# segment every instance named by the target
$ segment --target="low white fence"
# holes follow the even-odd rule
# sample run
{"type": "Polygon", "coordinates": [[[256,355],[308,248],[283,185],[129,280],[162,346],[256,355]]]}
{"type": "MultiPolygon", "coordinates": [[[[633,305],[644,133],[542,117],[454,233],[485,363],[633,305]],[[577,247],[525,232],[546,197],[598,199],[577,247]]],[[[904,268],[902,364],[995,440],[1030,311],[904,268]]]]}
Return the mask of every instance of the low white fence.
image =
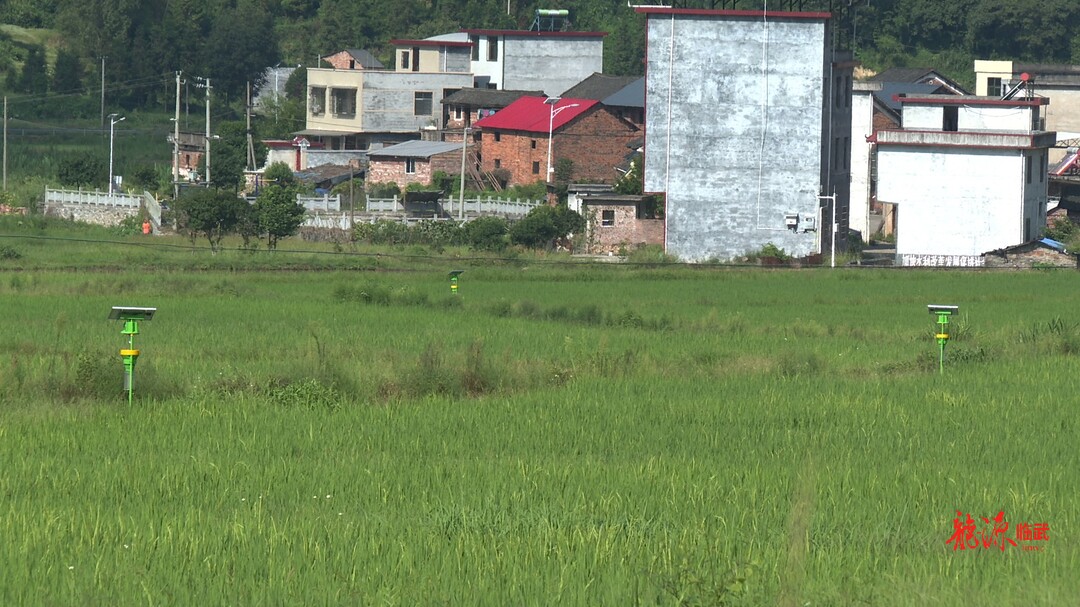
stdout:
{"type": "MultiPolygon", "coordinates": [[[[133,195],[121,193],[113,193],[94,191],[52,189],[46,188],[44,200],[45,204],[75,204],[139,208],[144,197],[140,195],[133,195]]],[[[145,196],[152,198],[149,194],[145,196]]]]}
{"type": "Polygon", "coordinates": [[[319,196],[307,196],[297,195],[297,202],[303,205],[308,212],[341,212],[341,194],[332,196],[327,195],[319,196]]]}
{"type": "MultiPolygon", "coordinates": [[[[518,199],[512,200],[476,197],[464,199],[464,213],[476,215],[506,215],[523,216],[536,207],[545,203],[541,201],[524,200],[518,199]]],[[[405,211],[401,198],[396,196],[392,198],[368,198],[366,208],[368,213],[399,213],[405,211]]],[[[459,198],[444,198],[439,200],[440,204],[445,212],[453,217],[457,217],[460,213],[459,198]]]]}

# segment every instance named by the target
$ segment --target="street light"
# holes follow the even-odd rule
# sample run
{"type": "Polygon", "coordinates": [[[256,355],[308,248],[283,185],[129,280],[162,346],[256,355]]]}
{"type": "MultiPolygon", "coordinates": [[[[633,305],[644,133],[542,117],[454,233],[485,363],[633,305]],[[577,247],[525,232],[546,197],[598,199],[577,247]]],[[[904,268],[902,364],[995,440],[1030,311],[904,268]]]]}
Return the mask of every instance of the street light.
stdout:
{"type": "Polygon", "coordinates": [[[552,174],[554,170],[552,164],[552,145],[553,125],[554,117],[563,110],[579,106],[581,104],[574,103],[558,108],[556,106],[562,98],[558,97],[549,97],[543,102],[550,106],[547,159],[547,168],[546,179],[549,184],[552,180],[552,174]]]}
{"type": "Polygon", "coordinates": [[[108,116],[110,120],[110,135],[109,158],[109,174],[108,191],[110,195],[112,194],[114,189],[113,168],[113,161],[114,157],[113,153],[114,145],[114,128],[117,123],[125,120],[125,117],[121,117],[117,118],[118,114],[113,113],[108,116]]]}

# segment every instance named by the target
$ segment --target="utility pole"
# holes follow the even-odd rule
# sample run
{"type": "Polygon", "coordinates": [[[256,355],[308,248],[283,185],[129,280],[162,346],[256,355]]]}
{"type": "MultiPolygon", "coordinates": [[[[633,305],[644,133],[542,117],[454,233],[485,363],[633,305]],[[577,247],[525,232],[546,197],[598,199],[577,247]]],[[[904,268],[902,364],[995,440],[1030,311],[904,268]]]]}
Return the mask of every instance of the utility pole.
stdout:
{"type": "Polygon", "coordinates": [[[248,80],[247,85],[246,123],[247,155],[247,167],[248,171],[255,171],[255,160],[251,122],[252,103],[251,98],[251,84],[248,80]]]}
{"type": "Polygon", "coordinates": [[[176,92],[174,116],[173,153],[173,172],[174,200],[178,198],[179,176],[179,127],[181,91],[181,71],[176,71],[176,92]]]}
{"type": "Polygon", "coordinates": [[[3,191],[7,192],[7,135],[8,113],[7,97],[5,94],[4,98],[3,121],[3,191]]]}
{"type": "Polygon", "coordinates": [[[196,77],[196,88],[206,88],[205,103],[205,169],[205,180],[208,188],[210,185],[211,172],[210,167],[211,136],[210,125],[210,107],[211,91],[212,87],[210,78],[206,78],[196,77]]]}
{"type": "Polygon", "coordinates": [[[104,129],[105,119],[105,62],[106,56],[102,56],[101,61],[101,98],[100,102],[101,124],[101,128],[104,129]]]}

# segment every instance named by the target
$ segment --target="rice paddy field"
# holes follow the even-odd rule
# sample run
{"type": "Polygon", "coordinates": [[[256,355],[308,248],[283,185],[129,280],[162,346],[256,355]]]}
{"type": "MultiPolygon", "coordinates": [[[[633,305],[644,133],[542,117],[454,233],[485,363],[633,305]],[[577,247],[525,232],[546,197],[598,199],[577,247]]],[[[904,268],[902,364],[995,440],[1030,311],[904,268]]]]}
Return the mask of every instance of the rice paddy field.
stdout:
{"type": "Polygon", "coordinates": [[[385,250],[383,256],[299,252],[211,254],[162,239],[107,243],[41,239],[33,231],[1,239],[0,284],[0,577],[0,604],[25,605],[1074,605],[1080,593],[1077,379],[1080,368],[1080,282],[1073,271],[1008,272],[644,267],[560,262],[566,258],[475,259],[464,253],[385,250]],[[121,324],[105,319],[113,305],[156,306],[158,315],[140,325],[133,403],[121,391],[121,324]],[[940,374],[929,303],[958,305],[940,374]],[[457,294],[449,292],[448,270],[464,269],[457,294]]]}

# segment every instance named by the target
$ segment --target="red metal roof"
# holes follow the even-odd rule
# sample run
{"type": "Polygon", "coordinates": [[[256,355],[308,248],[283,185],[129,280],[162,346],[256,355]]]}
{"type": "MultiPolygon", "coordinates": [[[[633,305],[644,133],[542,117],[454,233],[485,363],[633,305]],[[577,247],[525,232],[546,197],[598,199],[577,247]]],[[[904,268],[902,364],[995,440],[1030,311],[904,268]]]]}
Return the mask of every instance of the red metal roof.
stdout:
{"type": "Polygon", "coordinates": [[[556,131],[600,102],[595,100],[568,98],[561,98],[554,107],[545,103],[546,97],[524,96],[492,115],[477,121],[473,126],[477,128],[525,131],[540,133],[548,133],[550,123],[551,131],[556,131]],[[553,109],[556,113],[552,122],[551,115],[553,109]]]}

